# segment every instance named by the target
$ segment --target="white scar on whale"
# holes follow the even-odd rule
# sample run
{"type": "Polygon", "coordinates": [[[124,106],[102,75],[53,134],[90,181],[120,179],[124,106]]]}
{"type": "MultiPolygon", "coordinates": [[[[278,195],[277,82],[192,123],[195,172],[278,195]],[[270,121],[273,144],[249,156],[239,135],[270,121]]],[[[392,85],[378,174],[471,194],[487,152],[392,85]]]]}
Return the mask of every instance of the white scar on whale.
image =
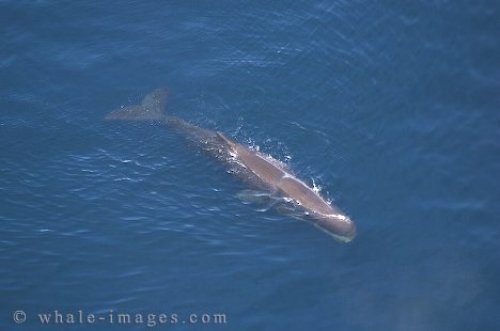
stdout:
{"type": "MultiPolygon", "coordinates": [[[[168,93],[166,88],[159,88],[144,97],[140,105],[133,105],[120,108],[113,111],[105,117],[109,120],[132,120],[155,121],[176,129],[202,149],[231,167],[231,172],[253,185],[270,193],[268,197],[280,197],[282,201],[286,201],[304,212],[298,217],[309,221],[338,240],[345,242],[351,241],[356,235],[356,227],[353,221],[338,208],[323,198],[315,184],[311,187],[294,175],[282,162],[230,139],[220,132],[204,129],[189,123],[177,117],[168,115],[165,111],[166,101],[168,93]]],[[[254,198],[263,197],[259,193],[254,198]]]]}

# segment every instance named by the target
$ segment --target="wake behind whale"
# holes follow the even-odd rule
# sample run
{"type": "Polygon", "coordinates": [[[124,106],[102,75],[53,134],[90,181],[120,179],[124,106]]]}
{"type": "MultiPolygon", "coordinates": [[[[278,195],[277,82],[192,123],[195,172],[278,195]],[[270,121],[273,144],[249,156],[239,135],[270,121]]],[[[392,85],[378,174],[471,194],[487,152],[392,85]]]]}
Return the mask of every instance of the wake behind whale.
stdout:
{"type": "MultiPolygon", "coordinates": [[[[293,172],[276,159],[231,140],[222,133],[198,127],[179,118],[165,113],[166,100],[168,93],[165,88],[159,88],[147,95],[140,105],[133,105],[114,110],[105,117],[109,120],[133,120],[156,121],[174,128],[202,149],[231,167],[232,172],[252,185],[269,192],[269,197],[280,197],[290,205],[303,211],[301,219],[306,219],[337,239],[346,242],[352,241],[356,234],[356,228],[352,220],[339,209],[328,202],[312,187],[296,177],[293,172]]],[[[260,197],[257,193],[255,197],[260,197]]]]}

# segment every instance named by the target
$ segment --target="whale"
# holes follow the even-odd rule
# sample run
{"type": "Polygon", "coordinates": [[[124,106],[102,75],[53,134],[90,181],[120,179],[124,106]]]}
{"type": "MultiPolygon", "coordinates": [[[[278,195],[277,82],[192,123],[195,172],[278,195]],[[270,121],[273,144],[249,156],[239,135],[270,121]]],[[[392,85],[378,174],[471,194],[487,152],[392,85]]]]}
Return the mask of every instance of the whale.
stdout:
{"type": "Polygon", "coordinates": [[[147,121],[156,122],[174,129],[196,146],[227,165],[229,172],[241,178],[259,192],[268,192],[268,196],[279,197],[279,200],[300,211],[301,219],[309,222],[341,242],[350,242],[356,237],[356,225],[343,211],[324,198],[315,187],[298,178],[293,171],[287,165],[275,158],[228,137],[221,132],[203,128],[190,123],[178,117],[170,115],[166,111],[168,92],[167,88],[158,88],[145,96],[140,104],[124,106],[112,111],[105,116],[105,120],[132,121],[147,121]]]}

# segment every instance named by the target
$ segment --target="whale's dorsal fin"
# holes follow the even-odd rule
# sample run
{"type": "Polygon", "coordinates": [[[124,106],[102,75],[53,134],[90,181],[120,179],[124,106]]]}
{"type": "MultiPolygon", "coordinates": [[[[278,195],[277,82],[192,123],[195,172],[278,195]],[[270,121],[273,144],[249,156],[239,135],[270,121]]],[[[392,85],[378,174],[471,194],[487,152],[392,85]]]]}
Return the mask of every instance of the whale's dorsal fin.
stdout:
{"type": "Polygon", "coordinates": [[[231,140],[225,136],[225,135],[220,132],[216,132],[218,138],[219,138],[229,147],[233,150],[237,149],[236,148],[236,143],[231,140]]]}

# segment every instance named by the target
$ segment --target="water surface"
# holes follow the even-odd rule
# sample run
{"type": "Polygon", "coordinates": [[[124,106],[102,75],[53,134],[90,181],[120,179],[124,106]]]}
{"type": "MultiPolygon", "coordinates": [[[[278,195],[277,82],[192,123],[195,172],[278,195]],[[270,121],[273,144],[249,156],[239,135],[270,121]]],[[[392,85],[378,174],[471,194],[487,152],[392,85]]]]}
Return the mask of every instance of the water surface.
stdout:
{"type": "MultiPolygon", "coordinates": [[[[184,322],[191,313],[226,313],[226,325],[159,325],[155,328],[219,330],[494,330],[500,327],[500,268],[498,182],[500,147],[498,5],[492,1],[400,4],[396,2],[320,1],[299,3],[118,1],[104,2],[1,1],[0,6],[0,266],[0,324],[2,329],[41,330],[36,314],[57,310],[67,313],[176,313],[184,322]],[[358,236],[351,244],[342,245],[309,224],[239,201],[238,194],[247,187],[215,161],[197,151],[171,130],[145,123],[109,123],[102,119],[112,109],[138,102],[158,85],[170,88],[168,112],[198,125],[220,131],[286,162],[302,179],[322,186],[322,192],[357,222],[358,236]],[[12,317],[16,310],[26,311],[28,321],[17,326],[12,317]]],[[[147,329],[143,324],[119,325],[102,322],[96,325],[50,325],[45,329],[147,329]]]]}

